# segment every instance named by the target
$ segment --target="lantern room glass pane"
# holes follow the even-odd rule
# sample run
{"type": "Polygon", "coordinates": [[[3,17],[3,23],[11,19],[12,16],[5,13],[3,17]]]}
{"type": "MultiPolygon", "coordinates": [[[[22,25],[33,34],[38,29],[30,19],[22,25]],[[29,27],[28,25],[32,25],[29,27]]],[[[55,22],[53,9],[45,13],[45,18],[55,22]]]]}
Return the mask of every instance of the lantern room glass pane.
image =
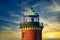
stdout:
{"type": "Polygon", "coordinates": [[[31,22],[31,17],[25,17],[25,22],[31,22]]]}
{"type": "Polygon", "coordinates": [[[34,18],[34,22],[38,22],[38,18],[34,18]]]}
{"type": "Polygon", "coordinates": [[[25,17],[25,22],[38,22],[38,17],[25,17]]]}
{"type": "Polygon", "coordinates": [[[37,18],[34,18],[34,22],[38,21],[37,20],[37,18]]]}

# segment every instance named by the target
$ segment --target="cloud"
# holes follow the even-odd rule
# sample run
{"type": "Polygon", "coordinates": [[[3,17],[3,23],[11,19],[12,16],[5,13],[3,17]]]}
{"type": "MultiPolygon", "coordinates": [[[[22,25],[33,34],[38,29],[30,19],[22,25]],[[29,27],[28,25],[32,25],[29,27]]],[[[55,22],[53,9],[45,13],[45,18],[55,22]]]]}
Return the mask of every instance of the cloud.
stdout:
{"type": "Polygon", "coordinates": [[[31,0],[26,0],[28,1],[23,1],[21,4],[17,3],[16,5],[20,7],[25,5],[26,4],[30,1],[33,1],[31,0]]]}
{"type": "Polygon", "coordinates": [[[53,23],[54,22],[60,23],[60,16],[58,14],[57,16],[53,16],[47,19],[49,20],[49,21],[53,23]]]}
{"type": "Polygon", "coordinates": [[[19,27],[17,28],[18,27],[12,28],[14,27],[8,27],[2,26],[2,29],[5,29],[0,31],[2,33],[7,33],[5,32],[9,33],[13,33],[20,32],[20,28],[19,27]]]}
{"type": "Polygon", "coordinates": [[[38,20],[44,24],[44,26],[45,28],[47,24],[48,26],[49,22],[48,20],[44,18],[40,18],[40,20],[38,20]]]}
{"type": "Polygon", "coordinates": [[[47,6],[45,6],[41,9],[39,10],[43,13],[39,15],[43,16],[42,15],[44,16],[40,18],[40,22],[43,22],[44,24],[43,33],[54,32],[60,32],[60,15],[59,17],[60,13],[60,6],[57,4],[59,3],[54,0],[53,3],[47,6]]]}
{"type": "Polygon", "coordinates": [[[17,17],[21,16],[20,15],[13,13],[11,13],[10,16],[17,17]]]}
{"type": "MultiPolygon", "coordinates": [[[[60,24],[60,16],[57,16],[56,18],[56,22],[57,20],[60,24]]],[[[59,13],[59,15],[60,15],[60,14],[59,13]]]]}
{"type": "Polygon", "coordinates": [[[14,23],[18,24],[20,23],[16,20],[14,20],[10,19],[10,20],[6,18],[1,17],[0,20],[2,20],[14,23]]]}
{"type": "Polygon", "coordinates": [[[43,33],[50,32],[60,32],[60,23],[55,21],[55,18],[54,17],[47,19],[41,18],[41,21],[45,24],[46,24],[43,29],[43,33]]]}
{"type": "Polygon", "coordinates": [[[9,18],[1,17],[0,16],[0,20],[2,20],[14,23],[19,24],[24,21],[21,20],[23,20],[23,16],[20,15],[15,12],[8,11],[7,13],[11,15],[9,15],[10,17],[9,18]]]}
{"type": "MultiPolygon", "coordinates": [[[[57,4],[59,3],[55,1],[55,0],[53,0],[51,5],[46,7],[46,8],[48,12],[60,12],[60,6],[57,4]]],[[[57,0],[57,1],[58,1],[59,0],[57,0]]]]}

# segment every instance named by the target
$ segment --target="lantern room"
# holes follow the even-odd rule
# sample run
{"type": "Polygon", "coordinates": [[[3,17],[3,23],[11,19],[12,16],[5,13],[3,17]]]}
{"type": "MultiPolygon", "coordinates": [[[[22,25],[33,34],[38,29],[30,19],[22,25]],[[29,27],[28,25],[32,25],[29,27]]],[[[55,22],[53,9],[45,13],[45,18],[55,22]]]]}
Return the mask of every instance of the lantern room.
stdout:
{"type": "Polygon", "coordinates": [[[27,11],[29,12],[25,12],[24,15],[24,22],[39,22],[39,15],[37,13],[36,14],[32,8],[29,10],[27,11]]]}

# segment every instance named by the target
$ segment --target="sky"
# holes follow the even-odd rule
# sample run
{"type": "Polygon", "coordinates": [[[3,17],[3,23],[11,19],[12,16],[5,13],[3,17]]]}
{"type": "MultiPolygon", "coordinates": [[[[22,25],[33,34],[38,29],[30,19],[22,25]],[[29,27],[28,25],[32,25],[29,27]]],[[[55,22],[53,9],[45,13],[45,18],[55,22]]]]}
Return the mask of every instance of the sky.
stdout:
{"type": "MultiPolygon", "coordinates": [[[[8,33],[9,34],[9,33],[12,33],[13,34],[13,33],[17,33],[18,34],[20,33],[20,30],[19,27],[20,27],[20,23],[22,23],[23,22],[23,14],[24,14],[24,12],[27,12],[27,10],[29,10],[29,8],[33,7],[33,10],[38,14],[39,14],[40,21],[39,22],[43,22],[44,23],[43,35],[44,33],[49,33],[49,32],[52,33],[52,32],[56,32],[57,34],[58,32],[60,33],[60,0],[0,0],[0,34],[1,35],[0,38],[4,38],[4,35],[3,34],[8,33]],[[3,34],[2,33],[3,33],[3,34]],[[2,34],[2,35],[1,34],[2,34]],[[3,37],[2,36],[3,36],[3,37]]],[[[16,35],[18,39],[19,35],[18,36],[16,35]]],[[[7,35],[8,37],[9,35],[7,35]]],[[[10,35],[11,35],[11,34],[10,35]]],[[[14,36],[15,37],[15,36],[14,36]]]]}

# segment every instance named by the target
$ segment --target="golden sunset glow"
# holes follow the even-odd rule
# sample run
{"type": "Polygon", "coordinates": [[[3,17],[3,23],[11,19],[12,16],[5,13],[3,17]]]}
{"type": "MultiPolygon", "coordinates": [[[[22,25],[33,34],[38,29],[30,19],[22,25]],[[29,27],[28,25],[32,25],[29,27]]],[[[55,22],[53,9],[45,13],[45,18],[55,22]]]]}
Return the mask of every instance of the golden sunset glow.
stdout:
{"type": "Polygon", "coordinates": [[[20,38],[20,33],[0,33],[0,38],[20,38]]]}
{"type": "Polygon", "coordinates": [[[43,39],[46,38],[60,38],[60,32],[46,32],[48,33],[43,33],[42,35],[43,39]]]}
{"type": "Polygon", "coordinates": [[[0,40],[14,40],[12,39],[16,40],[20,39],[18,40],[25,40],[29,39],[30,40],[36,40],[34,39],[38,40],[36,39],[40,40],[38,39],[44,40],[45,39],[49,40],[53,39],[51,40],[55,39],[59,40],[58,39],[60,40],[60,0],[0,0],[0,40]]]}

